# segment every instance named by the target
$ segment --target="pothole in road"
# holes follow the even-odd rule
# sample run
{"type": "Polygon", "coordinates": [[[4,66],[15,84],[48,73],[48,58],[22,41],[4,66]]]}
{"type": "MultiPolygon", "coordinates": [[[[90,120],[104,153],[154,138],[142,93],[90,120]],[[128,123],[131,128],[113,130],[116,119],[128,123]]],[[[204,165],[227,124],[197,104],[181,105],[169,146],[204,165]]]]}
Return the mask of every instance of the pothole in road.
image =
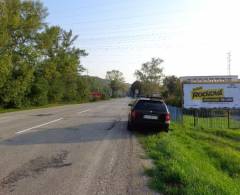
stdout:
{"type": "Polygon", "coordinates": [[[119,118],[115,120],[110,124],[112,125],[108,127],[107,130],[111,130],[116,126],[118,122],[120,122],[121,119],[119,118]]]}
{"type": "Polygon", "coordinates": [[[107,130],[112,130],[116,125],[118,121],[116,120],[112,122],[111,126],[108,127],[107,130]]]}
{"type": "Polygon", "coordinates": [[[38,114],[33,116],[43,117],[46,116],[51,116],[55,114],[51,113],[47,113],[45,114],[38,114]]]}
{"type": "Polygon", "coordinates": [[[60,168],[73,165],[71,164],[73,163],[65,163],[66,160],[69,153],[68,151],[61,151],[61,152],[53,156],[47,158],[41,156],[34,159],[26,163],[21,167],[11,172],[9,175],[4,178],[0,180],[0,192],[2,187],[2,189],[7,189],[10,191],[14,191],[17,182],[25,178],[30,177],[36,178],[39,174],[41,174],[47,170],[47,169],[54,168],[60,168]]]}

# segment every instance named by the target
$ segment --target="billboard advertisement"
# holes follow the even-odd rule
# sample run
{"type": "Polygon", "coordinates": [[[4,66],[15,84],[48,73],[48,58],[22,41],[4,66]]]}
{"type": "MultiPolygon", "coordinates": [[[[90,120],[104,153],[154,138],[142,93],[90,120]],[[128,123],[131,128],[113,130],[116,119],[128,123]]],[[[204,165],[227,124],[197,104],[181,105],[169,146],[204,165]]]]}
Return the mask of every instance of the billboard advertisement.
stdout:
{"type": "Polygon", "coordinates": [[[184,84],[183,85],[183,92],[184,96],[183,100],[184,108],[236,108],[240,108],[240,83],[192,83],[184,84]]]}

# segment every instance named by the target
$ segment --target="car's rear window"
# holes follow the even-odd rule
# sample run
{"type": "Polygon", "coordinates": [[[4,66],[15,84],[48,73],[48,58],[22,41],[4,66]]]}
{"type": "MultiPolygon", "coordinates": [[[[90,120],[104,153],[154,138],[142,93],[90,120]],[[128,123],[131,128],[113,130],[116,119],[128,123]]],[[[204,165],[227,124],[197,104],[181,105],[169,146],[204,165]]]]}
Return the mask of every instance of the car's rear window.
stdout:
{"type": "Polygon", "coordinates": [[[165,104],[161,102],[157,101],[142,100],[138,101],[135,107],[135,109],[140,110],[150,110],[163,112],[167,112],[167,109],[165,104]]]}

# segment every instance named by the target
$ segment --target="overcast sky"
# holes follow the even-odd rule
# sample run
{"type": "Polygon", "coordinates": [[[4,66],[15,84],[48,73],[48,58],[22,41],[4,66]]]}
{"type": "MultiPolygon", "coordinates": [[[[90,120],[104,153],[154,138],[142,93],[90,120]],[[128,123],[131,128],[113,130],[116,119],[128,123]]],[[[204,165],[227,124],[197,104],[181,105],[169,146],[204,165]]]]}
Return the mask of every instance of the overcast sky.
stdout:
{"type": "Polygon", "coordinates": [[[134,71],[140,68],[142,63],[148,61],[153,57],[159,57],[163,59],[164,73],[167,75],[185,76],[190,75],[227,75],[227,52],[231,51],[232,55],[232,74],[240,75],[240,1],[236,0],[137,0],[100,0],[43,0],[44,5],[48,8],[49,15],[46,21],[53,25],[59,25],[67,30],[72,29],[75,34],[79,35],[76,46],[86,50],[90,55],[81,61],[88,70],[89,74],[104,78],[107,70],[117,69],[124,73],[126,81],[131,83],[135,80],[134,75],[134,71]]]}

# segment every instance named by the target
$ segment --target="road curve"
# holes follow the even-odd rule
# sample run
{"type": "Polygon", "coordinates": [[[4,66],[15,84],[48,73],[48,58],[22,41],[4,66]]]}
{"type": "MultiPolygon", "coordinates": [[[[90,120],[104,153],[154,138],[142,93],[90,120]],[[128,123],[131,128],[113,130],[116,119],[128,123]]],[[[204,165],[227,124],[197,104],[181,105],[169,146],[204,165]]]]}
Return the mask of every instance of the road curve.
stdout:
{"type": "Polygon", "coordinates": [[[126,130],[127,110],[128,98],[107,101],[77,105],[73,105],[3,114],[0,115],[0,195],[6,195],[10,194],[17,195],[81,195],[108,194],[112,195],[123,194],[156,194],[146,187],[147,179],[143,173],[143,169],[142,158],[143,152],[135,137],[126,130]]]}

